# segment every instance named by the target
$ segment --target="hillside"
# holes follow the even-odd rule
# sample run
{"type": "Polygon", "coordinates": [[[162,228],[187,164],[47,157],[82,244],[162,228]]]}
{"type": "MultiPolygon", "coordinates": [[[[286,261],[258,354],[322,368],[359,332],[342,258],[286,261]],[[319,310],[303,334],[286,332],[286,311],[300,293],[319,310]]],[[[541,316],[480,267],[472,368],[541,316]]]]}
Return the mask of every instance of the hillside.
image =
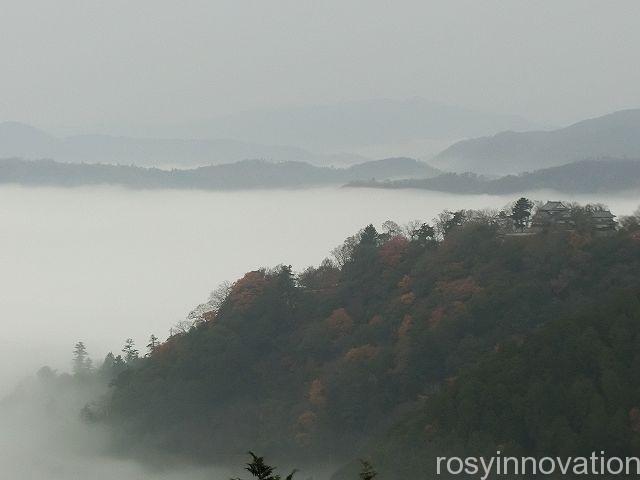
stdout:
{"type": "Polygon", "coordinates": [[[604,159],[600,160],[587,160],[515,175],[509,175],[497,178],[491,178],[471,173],[446,173],[426,179],[407,179],[392,181],[356,181],[347,185],[353,187],[382,188],[413,188],[464,194],[511,194],[541,190],[553,190],[565,193],[617,193],[640,189],[640,160],[604,159]]]}
{"type": "Polygon", "coordinates": [[[432,159],[434,165],[442,169],[461,172],[469,171],[481,174],[503,175],[560,165],[581,160],[603,157],[620,158],[640,158],[640,109],[629,109],[583,121],[561,129],[549,131],[532,131],[522,132],[506,131],[493,136],[476,138],[458,142],[441,152],[432,159]]]}
{"type": "Polygon", "coordinates": [[[640,452],[640,433],[635,412],[640,408],[637,343],[640,339],[640,254],[637,218],[625,221],[626,227],[608,238],[595,238],[588,229],[515,238],[498,236],[499,218],[480,211],[444,212],[433,226],[414,226],[406,233],[390,222],[382,234],[370,225],[334,251],[334,259],[295,275],[288,266],[257,270],[214,292],[209,302],[193,311],[191,328],[181,327],[163,344],[150,343],[150,355],[115,364],[111,356],[100,369],[116,378],[110,395],[84,409],[85,418],[111,426],[116,450],[132,456],[160,452],[208,462],[223,461],[250,448],[291,465],[345,463],[335,478],[348,478],[352,458],[368,455],[387,478],[400,480],[431,472],[433,456],[455,451],[478,455],[499,445],[504,451],[529,454],[589,453],[594,445],[609,452],[640,452]]]}
{"type": "Polygon", "coordinates": [[[0,157],[17,157],[31,159],[51,159],[62,162],[89,163],[102,163],[160,167],[164,166],[177,167],[197,166],[235,162],[248,159],[259,158],[274,161],[301,161],[320,165],[347,164],[364,161],[363,157],[349,154],[319,155],[298,147],[246,142],[220,137],[208,139],[139,138],[92,134],[59,138],[31,126],[15,122],[2,122],[0,126],[0,157]]]}
{"type": "Polygon", "coordinates": [[[121,165],[62,163],[49,160],[31,161],[16,159],[0,159],[0,184],[15,184],[33,186],[52,186],[69,187],[93,185],[115,185],[129,188],[148,189],[168,188],[182,189],[223,190],[261,188],[293,188],[324,185],[337,185],[352,181],[376,178],[410,178],[431,176],[440,172],[424,163],[410,158],[392,158],[358,164],[350,167],[339,168],[321,167],[302,162],[285,162],[275,163],[258,160],[247,160],[233,163],[188,169],[167,170],[121,165]]]}

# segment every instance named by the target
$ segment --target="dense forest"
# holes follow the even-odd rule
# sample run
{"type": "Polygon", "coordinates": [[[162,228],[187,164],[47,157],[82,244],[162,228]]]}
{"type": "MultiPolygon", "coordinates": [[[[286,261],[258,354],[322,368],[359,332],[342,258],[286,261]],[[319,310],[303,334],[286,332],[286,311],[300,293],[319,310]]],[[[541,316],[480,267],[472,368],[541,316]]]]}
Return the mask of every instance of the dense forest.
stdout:
{"type": "Polygon", "coordinates": [[[600,159],[598,160],[585,160],[554,167],[494,178],[471,173],[444,173],[435,177],[422,179],[380,180],[357,180],[350,183],[351,187],[384,188],[392,189],[405,188],[413,188],[464,194],[512,194],[547,189],[567,193],[616,193],[640,189],[640,160],[624,159],[600,159]]]}
{"type": "MultiPolygon", "coordinates": [[[[371,458],[382,478],[415,478],[433,471],[435,456],[455,452],[482,454],[499,448],[505,452],[553,455],[589,453],[596,447],[611,453],[640,454],[640,214],[621,219],[619,230],[606,237],[595,235],[583,221],[570,231],[551,230],[528,236],[508,235],[511,217],[527,222],[531,203],[519,201],[506,211],[445,211],[432,222],[401,227],[389,220],[380,231],[370,224],[334,250],[332,258],[296,274],[288,265],[252,271],[232,284],[221,286],[162,342],[152,336],[143,355],[129,339],[120,355],[109,354],[99,367],[90,365],[83,343],[75,346],[75,374],[77,378],[100,379],[111,384],[108,393],[85,406],[82,415],[87,421],[108,426],[113,433],[113,450],[129,455],[168,454],[204,462],[219,462],[252,449],[286,465],[341,464],[334,478],[356,478],[359,458],[371,458]]],[[[584,208],[574,204],[571,215],[582,216],[584,208]]]]}

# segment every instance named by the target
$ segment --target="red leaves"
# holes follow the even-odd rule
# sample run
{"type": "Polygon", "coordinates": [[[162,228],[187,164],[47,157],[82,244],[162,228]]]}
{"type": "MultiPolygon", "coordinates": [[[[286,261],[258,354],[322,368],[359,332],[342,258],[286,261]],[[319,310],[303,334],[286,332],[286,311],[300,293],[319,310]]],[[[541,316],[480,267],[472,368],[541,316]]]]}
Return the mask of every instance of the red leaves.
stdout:
{"type": "Polygon", "coordinates": [[[347,312],[344,308],[340,308],[333,311],[331,315],[326,319],[326,323],[330,330],[334,333],[338,335],[343,335],[349,332],[353,328],[354,322],[347,312]]]}
{"type": "Polygon", "coordinates": [[[389,267],[394,267],[399,264],[409,245],[409,241],[403,236],[400,235],[393,237],[379,248],[379,254],[380,258],[385,265],[389,267]]]}
{"type": "Polygon", "coordinates": [[[257,297],[258,297],[263,293],[267,283],[267,280],[263,271],[252,271],[247,273],[239,280],[233,284],[229,298],[230,303],[236,309],[245,310],[251,306],[257,297]]]}

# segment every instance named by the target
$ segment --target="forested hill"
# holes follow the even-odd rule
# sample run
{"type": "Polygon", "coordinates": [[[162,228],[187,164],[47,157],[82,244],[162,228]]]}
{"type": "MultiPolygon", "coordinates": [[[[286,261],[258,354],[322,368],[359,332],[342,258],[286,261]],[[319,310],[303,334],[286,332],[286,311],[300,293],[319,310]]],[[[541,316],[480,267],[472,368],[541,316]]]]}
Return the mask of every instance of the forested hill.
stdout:
{"type": "Polygon", "coordinates": [[[100,371],[115,377],[110,395],[86,408],[85,418],[111,426],[117,447],[131,455],[153,450],[211,462],[252,449],[290,465],[346,463],[338,476],[350,477],[350,459],[368,456],[387,479],[426,478],[434,456],[462,450],[469,454],[499,448],[506,452],[560,454],[580,452],[588,455],[595,446],[610,453],[640,452],[640,217],[623,218],[623,227],[611,236],[598,238],[584,223],[571,232],[552,231],[526,237],[501,235],[504,217],[477,211],[443,212],[433,226],[424,224],[403,229],[388,221],[382,233],[370,225],[335,250],[333,259],[295,275],[288,266],[251,271],[231,285],[220,289],[191,315],[192,325],[178,330],[163,344],[150,343],[150,352],[145,358],[129,357],[126,364],[109,356],[100,371]]]}
{"type": "Polygon", "coordinates": [[[460,141],[451,146],[432,159],[435,165],[444,169],[458,172],[471,171],[483,174],[511,174],[543,167],[553,167],[587,158],[601,157],[624,158],[640,158],[640,109],[628,109],[591,119],[585,120],[557,130],[519,132],[507,131],[491,136],[460,141]]]}
{"type": "Polygon", "coordinates": [[[357,187],[398,189],[413,188],[464,194],[510,194],[547,189],[565,193],[613,193],[640,189],[640,159],[602,159],[600,160],[587,160],[525,173],[494,178],[482,176],[472,173],[448,173],[425,179],[410,179],[382,181],[378,180],[354,181],[348,186],[357,187]]]}
{"type": "Polygon", "coordinates": [[[115,185],[129,188],[148,189],[166,188],[183,189],[224,190],[262,188],[292,188],[317,185],[342,184],[356,180],[430,177],[440,172],[425,163],[414,159],[401,157],[366,162],[343,168],[321,167],[302,162],[284,162],[276,163],[259,160],[248,160],[232,163],[195,168],[166,170],[123,165],[63,163],[50,160],[31,161],[19,159],[0,159],[0,184],[17,184],[31,186],[55,186],[66,187],[98,185],[115,185]]]}

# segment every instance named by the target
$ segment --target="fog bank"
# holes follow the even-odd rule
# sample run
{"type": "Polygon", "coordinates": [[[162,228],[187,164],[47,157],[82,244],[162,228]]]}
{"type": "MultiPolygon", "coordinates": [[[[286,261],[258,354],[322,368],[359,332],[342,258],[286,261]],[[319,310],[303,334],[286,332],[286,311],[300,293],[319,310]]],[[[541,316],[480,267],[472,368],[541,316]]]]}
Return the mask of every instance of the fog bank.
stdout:
{"type": "MultiPolygon", "coordinates": [[[[514,196],[463,196],[415,190],[325,189],[232,192],[162,191],[134,191],[112,188],[57,189],[5,187],[0,189],[0,315],[4,323],[0,339],[0,398],[13,390],[18,379],[46,364],[61,371],[68,371],[74,342],[84,340],[92,357],[99,361],[108,350],[119,351],[125,338],[133,337],[142,351],[150,332],[162,337],[220,282],[236,279],[249,270],[286,262],[298,270],[321,261],[338,244],[369,222],[377,226],[389,218],[401,223],[416,219],[429,221],[443,209],[504,207],[514,196]]],[[[6,478],[45,479],[205,479],[229,478],[229,471],[194,468],[151,472],[141,465],[104,456],[107,433],[80,423],[78,412],[93,393],[66,398],[67,392],[48,393],[37,390],[35,395],[28,391],[17,403],[0,404],[0,469],[6,478]]],[[[542,192],[530,194],[530,198],[606,202],[617,215],[631,213],[637,206],[637,197],[572,197],[542,192]]]]}
{"type": "MultiPolygon", "coordinates": [[[[236,279],[249,270],[286,262],[298,270],[321,261],[338,244],[369,222],[378,226],[388,218],[400,223],[415,219],[429,221],[443,209],[502,207],[514,196],[461,196],[424,191],[386,191],[363,189],[325,189],[227,192],[132,191],[110,188],[48,189],[0,187],[0,313],[4,323],[0,341],[0,395],[11,390],[13,381],[44,364],[68,371],[73,343],[82,339],[95,359],[101,358],[108,350],[119,350],[125,338],[132,336],[142,351],[151,332],[164,339],[169,328],[205,299],[219,282],[236,279]]],[[[575,201],[605,201],[618,216],[632,212],[638,205],[637,197],[573,197],[575,201]]],[[[534,193],[531,199],[568,198],[556,193],[534,193]]]]}

